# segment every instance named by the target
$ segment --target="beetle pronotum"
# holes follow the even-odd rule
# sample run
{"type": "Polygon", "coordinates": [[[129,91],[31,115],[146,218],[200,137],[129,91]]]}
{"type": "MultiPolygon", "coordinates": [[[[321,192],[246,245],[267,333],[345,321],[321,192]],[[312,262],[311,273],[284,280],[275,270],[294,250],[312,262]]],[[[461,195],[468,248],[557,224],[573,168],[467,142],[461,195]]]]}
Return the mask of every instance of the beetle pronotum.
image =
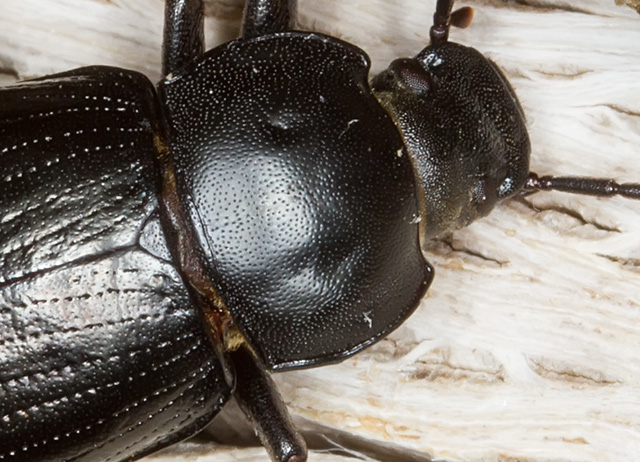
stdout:
{"type": "MultiPolygon", "coordinates": [[[[423,306],[399,332],[344,364],[276,377],[293,413],[374,440],[393,443],[440,459],[473,460],[511,458],[578,460],[632,460],[639,448],[637,391],[639,384],[637,271],[640,245],[638,204],[621,199],[605,200],[550,194],[542,194],[499,207],[491,216],[456,234],[448,241],[434,244],[434,254],[430,258],[438,274],[423,306]]],[[[556,8],[491,4],[476,4],[476,17],[471,29],[452,32],[452,39],[475,47],[497,60],[517,90],[528,116],[533,145],[532,166],[538,172],[607,175],[630,181],[640,179],[640,167],[637,161],[640,63],[636,49],[638,16],[631,10],[602,0],[556,8]],[[592,54],[600,67],[590,65],[588,56],[592,54]]],[[[2,52],[3,68],[15,64],[21,77],[32,77],[95,63],[116,64],[148,73],[158,71],[162,2],[134,3],[45,2],[4,0],[1,31],[3,43],[11,43],[2,52]],[[26,57],[48,50],[68,54],[52,42],[58,37],[67,41],[71,22],[81,31],[79,38],[85,59],[71,61],[58,57],[38,70],[26,57]],[[21,27],[28,20],[47,24],[39,46],[21,27]],[[93,41],[82,25],[102,28],[93,41]],[[147,44],[121,52],[126,42],[147,44]],[[126,38],[108,39],[108,30],[126,38]],[[111,48],[113,58],[103,56],[111,48]]],[[[302,27],[324,31],[355,43],[371,54],[378,71],[395,57],[414,54],[424,46],[433,7],[430,2],[336,2],[300,2],[302,27]]],[[[210,26],[229,27],[229,22],[220,19],[210,26]]],[[[248,451],[252,461],[263,457],[248,451]]],[[[211,460],[225,460],[219,453],[211,460]]]]}

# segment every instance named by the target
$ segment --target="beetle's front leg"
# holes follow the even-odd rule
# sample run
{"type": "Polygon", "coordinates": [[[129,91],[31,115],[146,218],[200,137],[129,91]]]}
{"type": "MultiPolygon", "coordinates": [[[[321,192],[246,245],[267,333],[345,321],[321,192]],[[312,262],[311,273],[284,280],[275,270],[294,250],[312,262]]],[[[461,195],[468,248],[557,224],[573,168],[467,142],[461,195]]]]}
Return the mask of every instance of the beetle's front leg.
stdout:
{"type": "Polygon", "coordinates": [[[167,0],[165,4],[165,19],[162,56],[163,68],[163,77],[173,73],[200,55],[204,52],[204,5],[202,0],[167,0]]]}
{"type": "Polygon", "coordinates": [[[249,0],[246,7],[243,25],[242,36],[246,38],[259,36],[277,32],[287,31],[292,29],[296,20],[297,0],[249,0]]]}
{"type": "Polygon", "coordinates": [[[235,396],[240,406],[254,426],[261,441],[269,453],[272,460],[276,462],[303,462],[307,460],[307,448],[304,440],[291,421],[288,411],[274,383],[268,373],[264,372],[264,366],[259,365],[252,353],[244,345],[230,354],[234,365],[236,376],[236,383],[235,396]]]}

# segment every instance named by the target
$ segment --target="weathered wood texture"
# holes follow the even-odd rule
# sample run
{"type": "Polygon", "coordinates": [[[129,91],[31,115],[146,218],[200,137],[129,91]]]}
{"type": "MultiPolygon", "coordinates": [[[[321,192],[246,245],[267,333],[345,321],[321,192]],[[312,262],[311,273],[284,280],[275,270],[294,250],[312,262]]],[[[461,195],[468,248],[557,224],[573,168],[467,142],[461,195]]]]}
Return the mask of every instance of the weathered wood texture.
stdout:
{"type": "MultiPolygon", "coordinates": [[[[433,287],[413,317],[387,339],[354,358],[336,366],[276,376],[291,410],[308,434],[313,447],[343,447],[346,454],[360,454],[378,461],[509,461],[636,462],[640,452],[640,203],[621,199],[605,200],[548,192],[503,204],[489,217],[432,245],[430,259],[438,271],[433,287]]],[[[528,117],[533,144],[532,167],[537,173],[612,176],[622,181],[640,181],[640,15],[628,6],[616,6],[614,0],[484,0],[470,3],[477,11],[471,28],[451,33],[454,40],[477,47],[501,65],[519,94],[528,117]]],[[[37,76],[87,64],[111,64],[139,70],[158,79],[163,1],[155,0],[1,0],[0,11],[0,67],[6,81],[37,76]]],[[[426,44],[433,0],[300,0],[300,27],[329,33],[357,44],[369,52],[376,72],[395,57],[415,54],[426,44]]],[[[231,448],[191,442],[148,461],[266,461],[266,454],[259,448],[231,448]]],[[[237,34],[243,1],[210,1],[208,5],[207,33],[212,46],[237,34]]],[[[312,460],[329,462],[348,459],[322,451],[312,453],[312,460]]],[[[240,435],[226,438],[240,444],[240,435]]]]}

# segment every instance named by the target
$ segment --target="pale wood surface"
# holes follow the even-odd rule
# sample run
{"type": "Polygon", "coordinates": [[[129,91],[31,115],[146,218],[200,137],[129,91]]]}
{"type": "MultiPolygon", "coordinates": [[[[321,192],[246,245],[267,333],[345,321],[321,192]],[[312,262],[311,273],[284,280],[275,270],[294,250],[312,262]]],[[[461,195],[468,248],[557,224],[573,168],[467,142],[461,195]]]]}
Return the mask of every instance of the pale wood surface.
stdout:
{"type": "MultiPolygon", "coordinates": [[[[429,257],[438,272],[431,290],[413,317],[389,338],[340,365],[276,376],[290,409],[315,446],[341,446],[348,453],[383,461],[445,460],[449,461],[636,462],[640,451],[640,203],[621,199],[601,200],[548,193],[506,203],[487,218],[434,244],[429,257]]],[[[615,6],[614,0],[536,0],[512,1],[485,0],[469,3],[477,9],[473,26],[451,34],[456,41],[475,46],[502,66],[519,94],[528,117],[533,144],[532,169],[540,173],[613,176],[622,181],[640,181],[640,15],[629,7],[615,6]]],[[[158,79],[163,1],[157,0],[1,0],[0,11],[0,66],[3,83],[91,64],[111,64],[139,70],[158,79]]],[[[433,0],[300,0],[300,27],[334,34],[369,51],[376,72],[395,57],[415,54],[426,44],[433,0]]],[[[148,461],[267,461],[264,451],[258,448],[217,448],[210,443],[186,443],[148,461]]],[[[211,0],[208,5],[207,33],[213,45],[236,35],[243,1],[211,0]]],[[[348,457],[313,452],[311,461],[348,461],[348,457]]]]}

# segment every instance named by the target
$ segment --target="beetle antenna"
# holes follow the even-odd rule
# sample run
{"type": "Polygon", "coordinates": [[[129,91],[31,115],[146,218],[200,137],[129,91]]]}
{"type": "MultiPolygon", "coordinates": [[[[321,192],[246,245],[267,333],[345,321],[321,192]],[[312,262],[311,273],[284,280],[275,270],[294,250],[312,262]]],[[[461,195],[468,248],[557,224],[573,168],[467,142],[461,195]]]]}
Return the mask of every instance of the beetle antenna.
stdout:
{"type": "Polygon", "coordinates": [[[619,183],[610,179],[605,179],[582,177],[562,177],[544,176],[540,177],[536,174],[530,171],[523,193],[526,194],[544,190],[555,190],[570,193],[588,195],[599,197],[610,197],[619,195],[626,198],[635,199],[640,199],[640,183],[619,183]]]}
{"type": "Polygon", "coordinates": [[[447,42],[449,33],[450,26],[461,28],[466,28],[471,24],[473,17],[473,9],[470,7],[463,7],[457,10],[452,13],[452,9],[454,0],[438,0],[436,6],[436,11],[433,17],[433,24],[430,30],[430,38],[432,44],[438,44],[447,42]]]}
{"type": "Polygon", "coordinates": [[[430,37],[432,45],[446,42],[448,38],[450,26],[451,12],[453,5],[453,0],[438,0],[436,6],[436,10],[433,17],[433,24],[430,30],[430,37]]]}

